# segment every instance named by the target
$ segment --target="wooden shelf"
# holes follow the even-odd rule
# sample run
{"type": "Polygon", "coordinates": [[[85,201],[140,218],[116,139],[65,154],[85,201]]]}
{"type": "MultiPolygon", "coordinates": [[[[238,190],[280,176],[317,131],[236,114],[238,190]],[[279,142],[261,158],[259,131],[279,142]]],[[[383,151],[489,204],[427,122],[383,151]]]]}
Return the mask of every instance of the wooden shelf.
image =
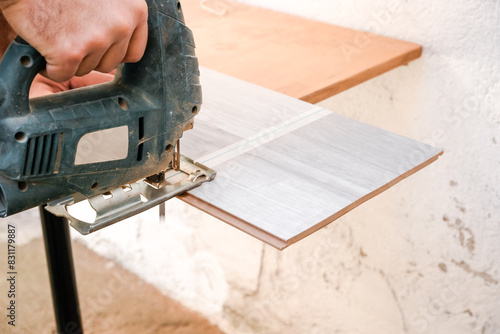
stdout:
{"type": "Polygon", "coordinates": [[[314,21],[265,9],[232,2],[221,11],[221,15],[217,15],[202,7],[201,2],[197,0],[184,0],[182,4],[187,25],[193,30],[196,44],[196,53],[202,66],[209,68],[311,103],[316,103],[383,73],[420,57],[422,50],[421,46],[416,44],[314,21]]]}

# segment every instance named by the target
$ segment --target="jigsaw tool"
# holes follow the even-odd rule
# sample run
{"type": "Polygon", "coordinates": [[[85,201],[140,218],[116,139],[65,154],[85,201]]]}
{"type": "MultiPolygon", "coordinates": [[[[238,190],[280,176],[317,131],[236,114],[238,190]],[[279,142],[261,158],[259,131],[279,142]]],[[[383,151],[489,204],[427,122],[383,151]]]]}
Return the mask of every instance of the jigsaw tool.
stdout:
{"type": "Polygon", "coordinates": [[[149,32],[148,44],[143,58],[137,63],[120,65],[112,82],[32,99],[28,95],[33,78],[45,67],[45,59],[32,47],[18,37],[8,48],[0,64],[0,217],[6,217],[49,202],[46,209],[54,214],[68,218],[76,229],[84,235],[141,212],[214,178],[215,172],[180,155],[179,142],[184,130],[192,127],[195,115],[199,112],[202,102],[198,63],[195,53],[192,32],[185,26],[180,3],[175,0],[148,0],[149,16],[148,22],[149,32]],[[93,219],[77,218],[69,208],[87,200],[95,211],[93,219]],[[114,147],[112,136],[120,138],[114,147]]]}

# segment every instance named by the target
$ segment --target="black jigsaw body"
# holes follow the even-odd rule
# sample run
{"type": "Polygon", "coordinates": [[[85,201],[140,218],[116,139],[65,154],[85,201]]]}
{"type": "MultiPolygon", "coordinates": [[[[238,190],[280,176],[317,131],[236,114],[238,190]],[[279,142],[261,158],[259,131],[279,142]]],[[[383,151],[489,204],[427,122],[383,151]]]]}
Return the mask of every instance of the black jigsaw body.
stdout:
{"type": "MultiPolygon", "coordinates": [[[[123,186],[125,191],[132,184],[145,178],[158,179],[176,163],[175,147],[185,128],[190,126],[200,109],[202,101],[198,62],[192,33],[185,25],[179,2],[172,0],[148,0],[149,14],[149,36],[146,51],[140,62],[132,64],[121,64],[112,82],[33,99],[28,97],[30,87],[34,77],[45,67],[45,60],[34,48],[18,39],[10,45],[0,64],[0,217],[5,217],[50,202],[65,199],[57,205],[68,205],[79,199],[108,194],[123,186]],[[118,160],[79,164],[77,154],[79,142],[86,135],[117,128],[126,129],[128,144],[126,157],[118,160]]],[[[204,181],[212,179],[215,175],[210,170],[204,181]]],[[[133,209],[128,215],[137,213],[133,209]]]]}

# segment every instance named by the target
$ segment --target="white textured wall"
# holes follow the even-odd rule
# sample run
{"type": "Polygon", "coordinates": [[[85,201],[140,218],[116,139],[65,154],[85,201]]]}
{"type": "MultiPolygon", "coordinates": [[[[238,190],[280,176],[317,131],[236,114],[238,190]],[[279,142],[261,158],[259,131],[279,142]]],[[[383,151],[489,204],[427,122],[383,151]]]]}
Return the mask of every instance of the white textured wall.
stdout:
{"type": "Polygon", "coordinates": [[[168,294],[203,313],[229,333],[396,333],[500,333],[500,3],[492,0],[474,1],[457,0],[425,1],[343,0],[245,0],[251,3],[323,21],[420,43],[425,47],[423,57],[407,66],[397,69],[321,103],[330,109],[379,127],[444,148],[445,154],[434,164],[366,203],[329,226],[281,253],[175,199],[168,203],[167,223],[157,224],[154,211],[81,239],[98,252],[116,260],[168,294]]]}

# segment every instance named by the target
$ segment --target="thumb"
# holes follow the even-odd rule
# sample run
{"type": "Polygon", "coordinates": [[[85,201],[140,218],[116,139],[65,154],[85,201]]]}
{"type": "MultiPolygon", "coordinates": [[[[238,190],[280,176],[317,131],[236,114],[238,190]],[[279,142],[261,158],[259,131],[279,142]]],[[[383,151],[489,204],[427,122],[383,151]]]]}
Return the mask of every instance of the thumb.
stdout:
{"type": "Polygon", "coordinates": [[[55,93],[64,91],[69,89],[69,82],[57,83],[41,75],[37,75],[33,81],[30,90],[29,97],[32,98],[38,97],[55,93]]]}
{"type": "Polygon", "coordinates": [[[30,91],[30,98],[33,98],[74,89],[93,85],[103,83],[110,81],[114,78],[114,74],[102,73],[94,71],[82,77],[74,77],[68,81],[60,83],[55,82],[41,75],[37,75],[33,81],[30,91]]]}

